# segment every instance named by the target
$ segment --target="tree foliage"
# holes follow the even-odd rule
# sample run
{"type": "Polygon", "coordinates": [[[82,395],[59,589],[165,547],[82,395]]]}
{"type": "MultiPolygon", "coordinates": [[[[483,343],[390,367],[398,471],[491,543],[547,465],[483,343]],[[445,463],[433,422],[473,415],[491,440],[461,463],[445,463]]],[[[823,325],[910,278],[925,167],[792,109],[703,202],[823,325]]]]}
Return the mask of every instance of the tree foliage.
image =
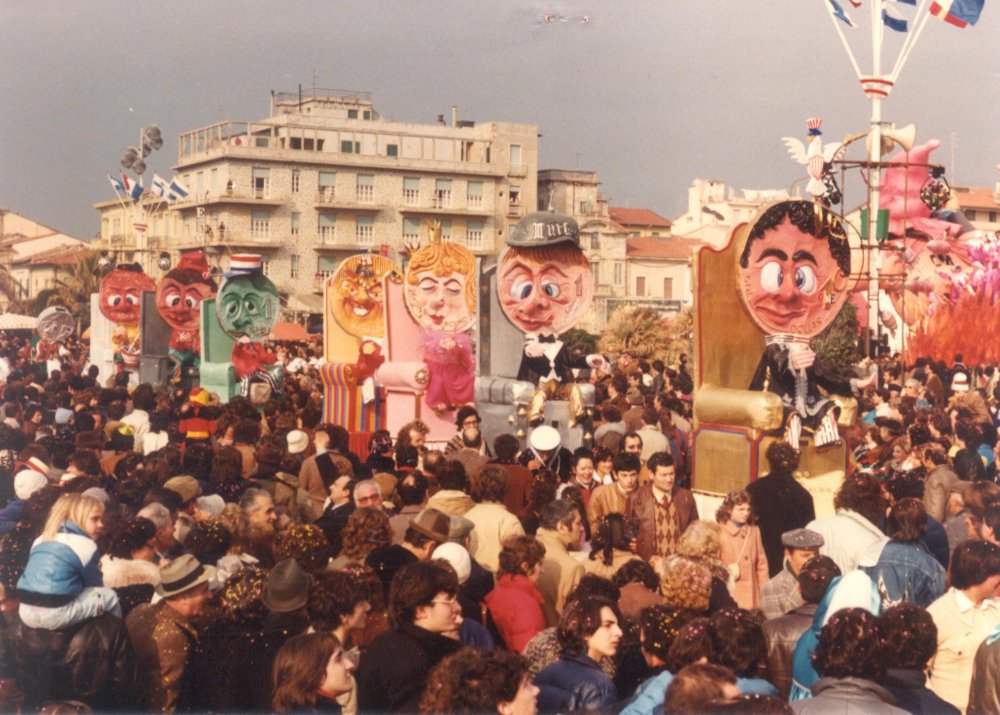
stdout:
{"type": "Polygon", "coordinates": [[[641,359],[661,359],[668,364],[675,364],[683,353],[691,358],[693,316],[690,308],[670,317],[664,317],[660,311],[650,307],[622,307],[612,315],[599,342],[600,352],[610,355],[616,355],[628,350],[641,359]]]}
{"type": "Polygon", "coordinates": [[[99,292],[102,277],[98,263],[100,257],[97,252],[79,257],[71,272],[64,278],[56,279],[54,287],[41,291],[35,299],[35,306],[38,312],[49,306],[60,305],[65,307],[73,314],[77,321],[78,335],[90,325],[90,302],[92,294],[99,292]]]}
{"type": "Polygon", "coordinates": [[[850,373],[853,364],[861,359],[862,355],[859,348],[859,325],[856,308],[849,300],[844,305],[834,320],[828,328],[811,341],[811,346],[818,356],[828,361],[841,373],[850,373]]]}

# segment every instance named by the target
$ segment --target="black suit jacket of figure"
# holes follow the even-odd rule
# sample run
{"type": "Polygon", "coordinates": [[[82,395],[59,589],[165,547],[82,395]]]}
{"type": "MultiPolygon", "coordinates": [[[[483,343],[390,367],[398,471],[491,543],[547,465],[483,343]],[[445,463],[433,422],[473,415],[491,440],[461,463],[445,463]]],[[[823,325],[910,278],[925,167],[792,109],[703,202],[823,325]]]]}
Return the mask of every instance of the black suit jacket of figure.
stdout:
{"type": "MultiPolygon", "coordinates": [[[[751,390],[767,390],[780,396],[785,409],[785,418],[795,409],[795,375],[790,365],[790,357],[788,347],[778,344],[767,345],[750,385],[751,390]]],[[[811,429],[818,429],[825,414],[836,405],[820,393],[816,386],[822,386],[828,393],[851,396],[853,392],[850,381],[839,374],[824,360],[817,356],[813,365],[806,370],[808,378],[808,387],[805,399],[807,415],[802,416],[802,424],[811,429]]]]}
{"type": "Polygon", "coordinates": [[[540,379],[545,379],[553,369],[559,381],[565,385],[576,381],[572,372],[572,368],[584,368],[588,367],[585,357],[573,358],[564,344],[550,363],[548,356],[530,357],[522,352],[522,357],[517,377],[518,380],[524,380],[537,385],[540,379]]]}

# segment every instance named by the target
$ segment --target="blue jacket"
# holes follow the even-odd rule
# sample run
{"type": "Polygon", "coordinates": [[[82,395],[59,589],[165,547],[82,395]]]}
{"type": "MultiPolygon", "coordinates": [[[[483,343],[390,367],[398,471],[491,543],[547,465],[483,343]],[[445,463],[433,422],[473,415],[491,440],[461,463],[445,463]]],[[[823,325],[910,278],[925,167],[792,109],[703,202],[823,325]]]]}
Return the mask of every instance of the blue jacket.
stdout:
{"type": "Polygon", "coordinates": [[[43,607],[58,607],[71,602],[85,587],[103,587],[103,579],[98,565],[100,556],[96,543],[75,524],[68,521],[63,523],[54,540],[48,541],[36,540],[32,547],[26,569],[16,585],[22,602],[43,607]]]}
{"type": "MultiPolygon", "coordinates": [[[[620,711],[618,715],[652,715],[656,713],[662,713],[666,690],[674,676],[668,671],[663,671],[640,685],[633,696],[626,703],[625,707],[620,711]]],[[[780,696],[779,691],[767,681],[759,678],[737,678],[737,687],[742,695],[757,694],[780,696]]]]}
{"type": "Polygon", "coordinates": [[[559,660],[543,669],[535,678],[534,682],[540,689],[538,700],[539,713],[563,713],[584,710],[595,710],[614,704],[619,698],[613,681],[600,668],[598,664],[586,655],[577,656],[563,655],[559,660]]]}
{"type": "Polygon", "coordinates": [[[869,577],[860,569],[833,579],[818,606],[814,615],[812,626],[801,635],[793,652],[792,686],[789,701],[808,699],[813,696],[812,687],[820,678],[813,666],[812,657],[818,643],[819,634],[829,617],[842,608],[853,607],[862,607],[875,615],[881,614],[881,604],[878,592],[869,577]]]}
{"type": "Polygon", "coordinates": [[[940,563],[930,555],[921,542],[909,543],[890,541],[883,549],[877,562],[872,566],[866,566],[862,569],[870,576],[878,589],[883,609],[903,602],[910,602],[925,609],[945,592],[946,573],[940,563]]]}
{"type": "Polygon", "coordinates": [[[16,497],[12,497],[7,502],[6,506],[0,512],[0,536],[4,535],[14,530],[23,513],[24,502],[16,497]]]}

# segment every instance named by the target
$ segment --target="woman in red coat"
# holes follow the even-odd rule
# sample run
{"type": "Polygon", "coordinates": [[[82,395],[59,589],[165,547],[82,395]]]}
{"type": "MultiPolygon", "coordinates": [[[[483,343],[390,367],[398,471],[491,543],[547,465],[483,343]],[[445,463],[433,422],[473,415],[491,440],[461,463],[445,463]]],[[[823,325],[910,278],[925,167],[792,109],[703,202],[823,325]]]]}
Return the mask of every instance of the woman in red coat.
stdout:
{"type": "Polygon", "coordinates": [[[522,535],[507,538],[499,555],[498,582],[496,588],[486,596],[485,601],[498,631],[509,649],[521,653],[530,640],[546,626],[541,604],[544,600],[535,585],[541,573],[545,550],[541,543],[531,536],[522,535]]]}

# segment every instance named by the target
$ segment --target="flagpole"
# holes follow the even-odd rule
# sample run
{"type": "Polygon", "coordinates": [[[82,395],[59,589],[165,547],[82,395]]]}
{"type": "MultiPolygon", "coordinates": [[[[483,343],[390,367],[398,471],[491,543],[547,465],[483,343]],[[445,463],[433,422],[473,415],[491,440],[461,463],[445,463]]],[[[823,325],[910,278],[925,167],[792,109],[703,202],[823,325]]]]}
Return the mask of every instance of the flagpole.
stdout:
{"type": "MultiPolygon", "coordinates": [[[[871,82],[867,86],[862,82],[866,94],[871,101],[871,110],[868,155],[869,168],[868,177],[868,205],[869,279],[868,284],[869,326],[873,328],[877,346],[880,336],[880,312],[879,307],[880,291],[878,277],[881,266],[881,256],[878,250],[878,217],[880,204],[882,111],[882,99],[888,96],[890,85],[884,84],[884,78],[881,73],[881,54],[883,38],[881,16],[884,2],[871,2],[872,62],[871,82]]],[[[867,351],[871,357],[872,349],[867,351]]]]}

